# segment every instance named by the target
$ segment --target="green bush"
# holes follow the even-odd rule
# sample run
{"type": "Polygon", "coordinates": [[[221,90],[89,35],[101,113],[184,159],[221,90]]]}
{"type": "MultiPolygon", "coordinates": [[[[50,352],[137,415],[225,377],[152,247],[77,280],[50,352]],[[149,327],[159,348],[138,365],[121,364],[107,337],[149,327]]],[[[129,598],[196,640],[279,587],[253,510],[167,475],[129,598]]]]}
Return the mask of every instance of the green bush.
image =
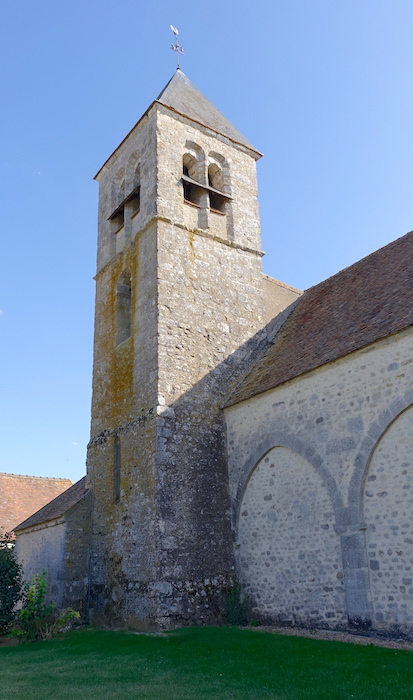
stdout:
{"type": "Polygon", "coordinates": [[[14,552],[14,546],[11,534],[0,531],[0,633],[6,632],[10,627],[13,621],[15,614],[15,608],[17,603],[21,597],[22,582],[21,575],[21,568],[16,560],[14,552]]]}
{"type": "Polygon", "coordinates": [[[224,591],[224,599],[223,618],[225,623],[230,625],[245,626],[249,624],[250,612],[250,605],[248,597],[244,594],[242,592],[241,586],[238,581],[234,580],[232,587],[224,591]]]}
{"type": "Polygon", "coordinates": [[[13,635],[18,637],[23,640],[32,641],[43,639],[50,639],[53,635],[71,627],[72,623],[80,618],[79,612],[69,609],[65,611],[59,616],[56,610],[56,603],[47,603],[47,590],[46,571],[42,571],[34,576],[31,581],[24,583],[23,604],[22,609],[16,614],[17,626],[13,631],[13,635]]]}

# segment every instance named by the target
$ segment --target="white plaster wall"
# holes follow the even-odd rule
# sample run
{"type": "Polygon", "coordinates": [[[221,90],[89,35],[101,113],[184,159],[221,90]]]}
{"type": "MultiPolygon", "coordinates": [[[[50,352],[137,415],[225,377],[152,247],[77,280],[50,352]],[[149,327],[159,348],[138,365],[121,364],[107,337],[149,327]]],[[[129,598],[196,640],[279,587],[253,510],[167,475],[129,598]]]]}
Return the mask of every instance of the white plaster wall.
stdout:
{"type": "Polygon", "coordinates": [[[385,433],[375,449],[369,468],[364,493],[364,515],[367,527],[366,534],[369,562],[371,592],[376,626],[391,625],[413,625],[413,452],[412,447],[413,425],[413,407],[401,414],[385,433]]]}
{"type": "Polygon", "coordinates": [[[16,555],[23,569],[23,579],[28,582],[34,575],[46,570],[47,572],[48,590],[50,598],[60,606],[62,602],[63,590],[64,554],[65,532],[65,524],[61,521],[55,520],[47,523],[38,528],[25,531],[18,533],[16,541],[16,555]]]}
{"type": "Polygon", "coordinates": [[[343,578],[339,537],[334,529],[334,517],[332,504],[327,491],[312,465],[292,450],[281,447],[273,448],[259,463],[248,482],[241,504],[236,550],[241,574],[246,593],[256,604],[257,611],[262,615],[293,623],[300,622],[303,617],[318,624],[344,621],[345,609],[343,578]]]}

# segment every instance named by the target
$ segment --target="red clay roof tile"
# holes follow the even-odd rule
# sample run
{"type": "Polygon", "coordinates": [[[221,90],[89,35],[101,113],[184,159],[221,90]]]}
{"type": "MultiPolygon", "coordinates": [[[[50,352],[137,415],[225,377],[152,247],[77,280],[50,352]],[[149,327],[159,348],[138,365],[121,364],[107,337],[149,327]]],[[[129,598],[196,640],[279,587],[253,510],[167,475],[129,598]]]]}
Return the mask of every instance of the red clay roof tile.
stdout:
{"type": "Polygon", "coordinates": [[[68,479],[37,477],[0,473],[0,526],[6,532],[11,531],[16,524],[27,518],[46,504],[71,486],[72,482],[68,479]]]}
{"type": "Polygon", "coordinates": [[[86,494],[86,477],[83,478],[77,482],[24,521],[13,528],[15,532],[34,526],[59,517],[65,513],[70,508],[78,502],[86,494]]]}
{"type": "Polygon", "coordinates": [[[396,332],[400,331],[413,324],[413,231],[400,238],[310,289],[303,294],[270,345],[226,403],[229,406],[261,393],[396,332]]]}

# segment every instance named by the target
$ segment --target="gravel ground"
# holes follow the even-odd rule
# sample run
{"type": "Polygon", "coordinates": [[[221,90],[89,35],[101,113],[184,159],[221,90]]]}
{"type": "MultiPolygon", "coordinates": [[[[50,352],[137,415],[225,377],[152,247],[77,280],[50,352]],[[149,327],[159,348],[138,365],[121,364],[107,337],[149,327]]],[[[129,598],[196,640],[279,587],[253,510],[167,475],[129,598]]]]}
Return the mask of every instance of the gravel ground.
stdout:
{"type": "Polygon", "coordinates": [[[249,630],[254,629],[257,631],[265,631],[290,636],[301,636],[316,639],[366,645],[370,645],[383,647],[400,649],[413,650],[413,641],[397,638],[384,638],[373,634],[361,635],[332,630],[310,630],[293,628],[271,627],[260,626],[255,628],[248,627],[249,630]]]}

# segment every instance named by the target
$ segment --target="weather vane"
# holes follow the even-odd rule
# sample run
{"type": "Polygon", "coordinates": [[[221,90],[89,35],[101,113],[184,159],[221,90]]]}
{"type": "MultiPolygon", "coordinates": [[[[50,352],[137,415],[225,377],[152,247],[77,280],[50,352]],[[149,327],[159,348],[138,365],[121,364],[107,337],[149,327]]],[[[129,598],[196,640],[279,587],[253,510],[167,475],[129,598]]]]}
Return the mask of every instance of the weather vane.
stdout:
{"type": "Polygon", "coordinates": [[[180,55],[184,55],[184,50],[178,43],[178,38],[177,38],[179,33],[177,27],[176,29],[173,25],[169,25],[175,37],[175,44],[172,44],[170,48],[174,51],[176,52],[177,64],[177,68],[181,67],[179,62],[180,60],[180,55]]]}

